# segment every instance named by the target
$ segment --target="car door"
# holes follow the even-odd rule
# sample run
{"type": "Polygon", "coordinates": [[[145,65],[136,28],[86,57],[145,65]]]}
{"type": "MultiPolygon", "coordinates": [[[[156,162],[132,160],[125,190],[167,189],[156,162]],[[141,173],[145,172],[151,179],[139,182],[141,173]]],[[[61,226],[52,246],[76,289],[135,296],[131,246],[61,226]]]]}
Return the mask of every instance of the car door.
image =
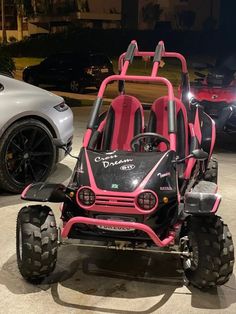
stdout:
{"type": "Polygon", "coordinates": [[[40,70],[38,74],[40,83],[42,84],[49,85],[56,85],[58,76],[57,74],[60,63],[60,59],[58,56],[54,55],[55,56],[51,56],[43,60],[40,65],[40,70]]]}
{"type": "Polygon", "coordinates": [[[58,60],[57,70],[55,74],[56,75],[55,80],[57,80],[57,82],[63,84],[67,83],[72,75],[73,67],[73,58],[71,54],[63,54],[65,55],[61,55],[61,56],[58,60]]]}

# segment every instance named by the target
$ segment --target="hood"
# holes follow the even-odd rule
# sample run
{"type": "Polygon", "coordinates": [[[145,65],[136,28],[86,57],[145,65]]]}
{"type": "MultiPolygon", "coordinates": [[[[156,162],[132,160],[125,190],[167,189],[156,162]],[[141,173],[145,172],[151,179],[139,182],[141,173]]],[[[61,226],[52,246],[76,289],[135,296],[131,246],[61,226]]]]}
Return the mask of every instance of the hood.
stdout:
{"type": "MultiPolygon", "coordinates": [[[[19,102],[22,98],[24,102],[28,98],[29,98],[36,101],[36,105],[34,106],[38,106],[36,98],[41,99],[41,103],[46,102],[47,104],[51,103],[56,105],[63,101],[63,98],[48,91],[43,89],[24,82],[19,80],[14,79],[6,76],[0,75],[0,82],[3,87],[1,94],[1,95],[9,97],[8,99],[15,98],[19,102]]],[[[31,101],[32,105],[35,102],[31,101]]]]}
{"type": "Polygon", "coordinates": [[[191,87],[191,92],[195,98],[199,101],[219,102],[224,102],[231,103],[236,101],[236,86],[231,86],[226,88],[222,88],[218,87],[219,88],[203,86],[199,86],[197,87],[191,87]]]}
{"type": "Polygon", "coordinates": [[[96,184],[99,189],[111,191],[116,191],[131,192],[135,190],[146,176],[158,162],[162,158],[165,153],[159,153],[155,152],[151,153],[138,153],[118,151],[102,153],[88,151],[89,162],[91,166],[93,174],[96,184]]]}

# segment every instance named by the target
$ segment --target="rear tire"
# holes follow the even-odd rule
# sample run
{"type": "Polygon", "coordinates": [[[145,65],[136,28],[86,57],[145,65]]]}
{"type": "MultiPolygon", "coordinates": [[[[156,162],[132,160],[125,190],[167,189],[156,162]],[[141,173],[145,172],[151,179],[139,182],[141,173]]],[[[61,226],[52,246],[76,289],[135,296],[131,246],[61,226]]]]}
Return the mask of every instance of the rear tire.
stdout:
{"type": "Polygon", "coordinates": [[[233,271],[234,259],[234,248],[231,233],[230,233],[227,225],[217,216],[211,217],[190,217],[187,223],[187,229],[185,234],[188,239],[188,250],[193,255],[189,258],[183,258],[183,267],[188,281],[195,286],[201,289],[213,287],[225,284],[229,279],[233,271]]]}
{"type": "Polygon", "coordinates": [[[204,180],[212,182],[217,184],[218,180],[218,163],[216,159],[212,157],[208,165],[204,176],[204,180]]]}
{"type": "Polygon", "coordinates": [[[79,81],[77,80],[71,80],[69,86],[70,91],[74,93],[81,93],[83,90],[79,81]]]}
{"type": "Polygon", "coordinates": [[[18,214],[16,230],[16,244],[17,262],[20,273],[29,282],[36,284],[40,282],[54,270],[56,264],[57,256],[58,242],[57,244],[58,237],[56,223],[54,215],[51,209],[46,206],[37,205],[35,206],[23,207],[18,214]]]}

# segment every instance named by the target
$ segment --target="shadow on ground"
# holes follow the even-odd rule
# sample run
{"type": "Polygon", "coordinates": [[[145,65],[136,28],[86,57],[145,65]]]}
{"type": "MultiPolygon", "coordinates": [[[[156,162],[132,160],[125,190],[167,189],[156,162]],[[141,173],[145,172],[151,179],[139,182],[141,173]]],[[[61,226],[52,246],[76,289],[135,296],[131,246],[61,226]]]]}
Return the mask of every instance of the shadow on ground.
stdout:
{"type": "Polygon", "coordinates": [[[54,272],[39,285],[32,285],[23,280],[18,271],[16,263],[16,255],[14,255],[5,263],[0,271],[0,284],[5,285],[10,292],[14,294],[28,294],[40,292],[41,290],[50,291],[54,302],[62,306],[82,311],[89,310],[95,312],[121,314],[137,313],[146,314],[155,312],[166,304],[173,295],[182,295],[186,294],[191,296],[191,303],[192,307],[200,309],[222,309],[227,308],[232,304],[236,302],[236,296],[235,292],[236,286],[234,275],[226,286],[206,292],[203,292],[190,286],[183,287],[184,283],[180,260],[174,256],[160,254],[156,255],[149,253],[126,252],[120,251],[101,251],[101,249],[90,249],[80,248],[73,246],[62,246],[59,251],[57,266],[54,272]],[[135,304],[136,299],[144,298],[157,297],[157,303],[153,304],[148,308],[148,299],[145,305],[146,310],[135,311],[130,309],[130,305],[127,300],[135,304]],[[122,307],[116,306],[116,301],[112,301],[112,308],[105,305],[109,298],[116,299],[119,303],[123,298],[122,307]],[[98,297],[95,304],[98,303],[99,299],[104,298],[103,306],[91,305],[91,296],[94,301],[94,296],[98,297]]]}

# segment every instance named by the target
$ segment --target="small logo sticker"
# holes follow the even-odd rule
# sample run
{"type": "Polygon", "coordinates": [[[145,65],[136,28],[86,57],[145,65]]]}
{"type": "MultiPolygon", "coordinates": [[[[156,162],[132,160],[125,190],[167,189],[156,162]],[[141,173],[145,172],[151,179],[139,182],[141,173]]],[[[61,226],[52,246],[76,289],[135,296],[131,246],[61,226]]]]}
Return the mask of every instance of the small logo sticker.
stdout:
{"type": "Polygon", "coordinates": [[[111,188],[116,189],[120,188],[119,187],[118,184],[112,184],[111,188]]]}
{"type": "Polygon", "coordinates": [[[125,171],[129,171],[134,169],[135,167],[135,165],[133,164],[127,164],[122,166],[121,165],[120,170],[125,171]]]}

